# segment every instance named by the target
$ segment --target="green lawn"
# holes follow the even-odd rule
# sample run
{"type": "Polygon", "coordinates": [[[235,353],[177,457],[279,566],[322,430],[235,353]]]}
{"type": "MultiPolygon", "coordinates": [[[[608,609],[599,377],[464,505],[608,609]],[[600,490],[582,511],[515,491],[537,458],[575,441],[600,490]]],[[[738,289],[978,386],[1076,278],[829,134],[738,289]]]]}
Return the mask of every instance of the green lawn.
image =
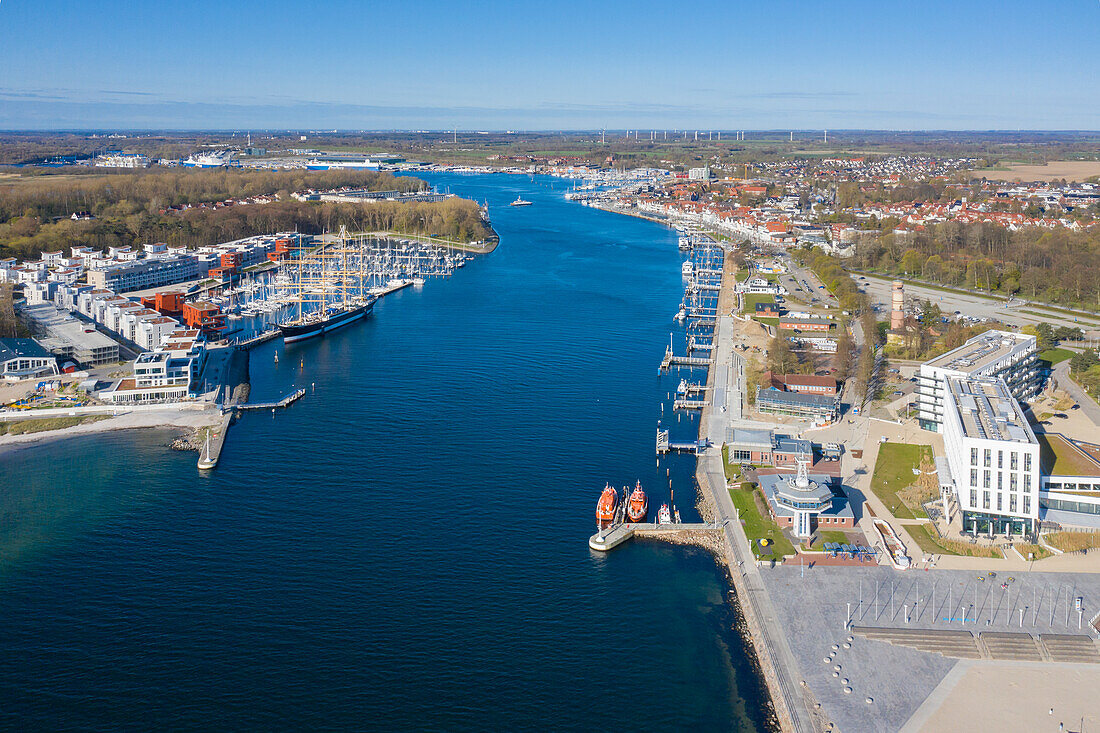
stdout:
{"type": "Polygon", "coordinates": [[[730,494],[736,507],[755,556],[766,558],[773,556],[777,558],[795,554],[795,549],[778,526],[769,516],[762,514],[757,504],[757,500],[763,503],[764,499],[751,483],[746,482],[739,488],[730,489],[730,494]],[[768,537],[773,543],[769,553],[761,548],[756,540],[768,537]]]}
{"type": "Polygon", "coordinates": [[[931,455],[931,448],[926,446],[889,442],[880,445],[871,484],[872,490],[897,518],[907,519],[927,517],[921,507],[910,507],[905,505],[897,493],[914,483],[917,477],[912,471],[919,466],[922,455],[931,455]]]}
{"type": "MultiPolygon", "coordinates": [[[[972,545],[967,542],[942,539],[935,535],[924,525],[905,525],[906,531],[925,553],[992,558],[1002,558],[1003,554],[999,550],[986,546],[972,545]]],[[[909,551],[913,556],[911,547],[909,551]]]]}
{"type": "Polygon", "coordinates": [[[811,544],[810,549],[817,551],[823,551],[825,543],[831,543],[850,544],[847,536],[843,531],[837,530],[817,530],[815,541],[811,544]]]}
{"type": "Polygon", "coordinates": [[[752,319],[762,324],[771,326],[774,328],[778,328],[779,318],[775,317],[753,316],[752,315],[752,319]]]}
{"type": "Polygon", "coordinates": [[[95,422],[109,418],[110,414],[85,416],[42,418],[0,423],[0,435],[16,435],[43,432],[71,427],[90,422],[95,422]]]}
{"type": "Polygon", "coordinates": [[[740,478],[740,465],[731,465],[728,460],[728,446],[723,445],[722,452],[722,458],[725,475],[727,482],[736,480],[740,478]]]}
{"type": "Polygon", "coordinates": [[[1038,353],[1039,359],[1049,362],[1052,366],[1069,359],[1073,357],[1075,352],[1061,348],[1053,348],[1038,353]]]}
{"type": "Polygon", "coordinates": [[[735,276],[736,281],[743,282],[748,279],[750,273],[747,268],[739,269],[735,276]]]}
{"type": "Polygon", "coordinates": [[[1083,453],[1059,435],[1043,433],[1036,435],[1039,443],[1041,463],[1045,471],[1050,474],[1095,476],[1100,475],[1100,469],[1083,453]]]}
{"type": "Polygon", "coordinates": [[[757,303],[770,303],[776,307],[774,296],[767,294],[746,294],[743,298],[743,313],[751,315],[755,313],[755,308],[757,303]]]}

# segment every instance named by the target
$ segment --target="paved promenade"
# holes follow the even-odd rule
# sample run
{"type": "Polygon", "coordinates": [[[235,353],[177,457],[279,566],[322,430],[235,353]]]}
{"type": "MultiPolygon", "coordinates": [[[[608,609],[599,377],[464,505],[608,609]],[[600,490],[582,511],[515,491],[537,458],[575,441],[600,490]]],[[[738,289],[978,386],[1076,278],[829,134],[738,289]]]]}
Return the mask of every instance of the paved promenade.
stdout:
{"type": "MultiPolygon", "coordinates": [[[[714,365],[728,367],[709,369],[708,384],[711,394],[724,396],[702,412],[700,436],[709,438],[714,446],[699,458],[697,476],[700,487],[725,535],[726,559],[735,584],[735,589],[781,724],[784,730],[807,731],[818,730],[812,711],[812,705],[801,682],[795,657],[779,624],[779,620],[756,564],[726,485],[721,453],[729,418],[726,400],[735,384],[715,385],[713,381],[719,372],[731,383],[738,371],[732,368],[733,324],[730,316],[720,316],[715,339],[714,365]]],[[[733,286],[728,257],[723,279],[723,296],[733,286]]]]}

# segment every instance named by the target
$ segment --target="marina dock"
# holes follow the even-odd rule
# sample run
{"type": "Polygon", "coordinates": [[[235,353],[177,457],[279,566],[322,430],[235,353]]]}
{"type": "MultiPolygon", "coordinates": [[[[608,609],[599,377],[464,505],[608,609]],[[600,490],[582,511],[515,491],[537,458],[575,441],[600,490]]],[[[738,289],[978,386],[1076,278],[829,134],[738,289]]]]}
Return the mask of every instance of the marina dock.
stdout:
{"type": "Polygon", "coordinates": [[[254,410],[284,408],[288,406],[302,397],[306,394],[306,390],[302,388],[294,392],[289,394],[279,401],[273,402],[254,403],[237,405],[236,410],[254,410]]]}
{"type": "Polygon", "coordinates": [[[671,452],[686,452],[699,454],[706,450],[710,444],[709,440],[705,439],[701,439],[694,441],[669,441],[669,432],[667,429],[663,430],[658,426],[656,441],[656,453],[661,454],[671,452]]]}
{"type": "Polygon", "coordinates": [[[706,357],[679,356],[674,354],[671,346],[668,346],[665,353],[660,366],[660,371],[667,371],[673,367],[687,366],[690,367],[707,367],[710,363],[710,359],[706,357]]]}
{"type": "Polygon", "coordinates": [[[280,336],[281,333],[276,327],[263,332],[252,337],[236,343],[236,348],[247,350],[253,347],[274,339],[280,336]]]}

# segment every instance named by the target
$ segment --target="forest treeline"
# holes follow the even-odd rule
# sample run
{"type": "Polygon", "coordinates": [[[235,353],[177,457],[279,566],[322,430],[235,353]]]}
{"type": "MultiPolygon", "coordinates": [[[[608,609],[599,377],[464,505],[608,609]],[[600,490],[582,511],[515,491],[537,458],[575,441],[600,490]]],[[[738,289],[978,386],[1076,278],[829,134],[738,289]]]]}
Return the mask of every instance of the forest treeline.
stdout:
{"type": "Polygon", "coordinates": [[[195,247],[262,233],[293,230],[311,233],[336,230],[344,224],[352,231],[376,229],[416,232],[468,241],[483,239],[490,233],[475,202],[453,198],[436,204],[383,202],[366,204],[302,203],[289,197],[289,192],[309,187],[326,189],[350,186],[381,190],[413,191],[425,187],[421,180],[368,171],[266,171],[204,170],[157,172],[24,181],[0,187],[0,257],[35,258],[43,251],[67,250],[74,246],[105,247],[160,242],[195,247]],[[188,203],[202,203],[274,193],[281,195],[278,202],[170,211],[166,207],[188,203]],[[95,219],[75,221],[68,217],[75,211],[90,211],[95,219]]]}
{"type": "Polygon", "coordinates": [[[68,216],[77,211],[88,211],[98,217],[125,216],[143,211],[153,213],[169,206],[204,203],[276,193],[286,198],[291,192],[307,188],[331,189],[348,186],[380,190],[416,191],[426,187],[424,182],[414,178],[399,178],[387,173],[351,170],[312,171],[303,169],[283,171],[228,168],[198,169],[185,168],[70,176],[43,176],[6,182],[0,178],[0,224],[25,216],[48,220],[58,216],[68,216]]]}
{"type": "Polygon", "coordinates": [[[1014,231],[992,224],[967,224],[944,222],[917,233],[902,236],[891,234],[863,238],[856,246],[854,256],[844,264],[853,268],[874,270],[894,275],[1076,307],[1100,309],[1100,231],[1095,229],[1075,231],[1061,227],[1051,229],[1029,228],[1014,231]]]}
{"type": "Polygon", "coordinates": [[[342,224],[351,232],[381,230],[424,234],[467,242],[485,239],[491,233],[476,202],[452,197],[444,202],[381,202],[372,204],[316,203],[289,200],[260,205],[246,205],[215,209],[195,209],[162,215],[140,212],[123,217],[85,221],[62,220],[39,227],[23,236],[7,237],[0,246],[0,257],[36,258],[43,252],[65,250],[77,246],[87,246],[95,249],[158,242],[193,247],[219,243],[258,234],[292,231],[314,234],[338,230],[342,224]]]}

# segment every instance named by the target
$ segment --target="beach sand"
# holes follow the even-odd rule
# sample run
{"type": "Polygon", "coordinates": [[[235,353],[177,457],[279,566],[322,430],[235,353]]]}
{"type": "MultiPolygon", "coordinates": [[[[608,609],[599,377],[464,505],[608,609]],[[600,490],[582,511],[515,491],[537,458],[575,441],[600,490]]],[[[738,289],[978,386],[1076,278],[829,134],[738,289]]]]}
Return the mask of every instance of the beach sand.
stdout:
{"type": "Polygon", "coordinates": [[[18,435],[8,435],[0,436],[0,453],[10,450],[15,450],[42,442],[116,430],[161,427],[176,428],[193,430],[203,426],[215,424],[221,417],[217,409],[201,410],[189,410],[169,409],[161,410],[129,413],[106,419],[51,431],[18,435]]]}
{"type": "Polygon", "coordinates": [[[1077,664],[993,663],[964,663],[950,673],[902,730],[928,732],[981,729],[999,731],[1058,731],[1061,722],[1065,731],[1100,730],[1100,707],[1094,693],[1100,686],[1100,666],[1077,664]]]}

